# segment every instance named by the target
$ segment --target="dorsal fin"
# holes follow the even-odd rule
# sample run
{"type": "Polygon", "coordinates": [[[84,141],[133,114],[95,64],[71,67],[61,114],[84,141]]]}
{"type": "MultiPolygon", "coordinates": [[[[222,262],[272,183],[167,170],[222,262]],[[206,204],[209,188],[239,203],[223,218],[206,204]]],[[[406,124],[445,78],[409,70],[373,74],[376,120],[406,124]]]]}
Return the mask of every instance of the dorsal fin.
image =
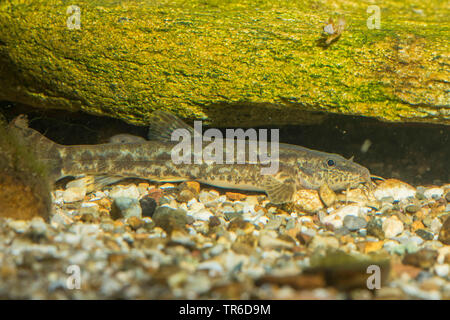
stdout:
{"type": "Polygon", "coordinates": [[[150,126],[148,136],[148,140],[171,141],[171,136],[173,131],[180,128],[187,129],[193,138],[194,133],[194,129],[185,123],[173,114],[165,111],[157,110],[151,114],[150,122],[150,126]]]}

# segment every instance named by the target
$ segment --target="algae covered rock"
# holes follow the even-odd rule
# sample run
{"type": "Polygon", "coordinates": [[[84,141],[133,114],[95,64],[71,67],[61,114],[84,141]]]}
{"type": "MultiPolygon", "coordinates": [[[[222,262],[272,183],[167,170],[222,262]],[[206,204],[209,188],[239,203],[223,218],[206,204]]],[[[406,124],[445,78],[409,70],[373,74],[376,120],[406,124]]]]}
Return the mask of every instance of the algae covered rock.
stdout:
{"type": "Polygon", "coordinates": [[[374,117],[385,121],[424,122],[450,124],[449,70],[445,67],[449,62],[447,33],[449,11],[444,1],[384,1],[377,6],[356,0],[341,0],[309,3],[286,1],[237,1],[196,0],[152,1],[133,0],[125,2],[104,0],[67,2],[40,0],[13,0],[0,2],[0,99],[46,108],[55,108],[120,118],[132,123],[145,125],[151,111],[165,109],[182,117],[208,120],[213,125],[230,126],[276,125],[318,122],[324,117],[313,112],[334,113],[374,117]],[[345,22],[337,37],[323,45],[324,28],[329,18],[345,22]],[[381,16],[375,17],[369,7],[378,7],[381,16]],[[381,23],[378,27],[373,25],[374,17],[381,23]]]}
{"type": "Polygon", "coordinates": [[[26,143],[16,131],[9,129],[0,118],[0,217],[6,217],[18,219],[30,219],[37,216],[47,219],[49,215],[51,200],[49,183],[47,179],[47,171],[43,164],[37,161],[30,147],[26,143]]]}

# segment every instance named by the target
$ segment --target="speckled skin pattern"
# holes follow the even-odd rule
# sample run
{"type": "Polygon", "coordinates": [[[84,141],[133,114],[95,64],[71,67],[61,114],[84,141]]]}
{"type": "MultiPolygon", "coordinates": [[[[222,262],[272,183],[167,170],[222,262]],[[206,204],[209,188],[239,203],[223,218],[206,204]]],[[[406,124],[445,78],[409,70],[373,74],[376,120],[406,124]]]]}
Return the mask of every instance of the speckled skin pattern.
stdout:
{"type": "MultiPolygon", "coordinates": [[[[339,155],[312,150],[303,147],[285,144],[279,144],[278,172],[268,175],[261,174],[261,168],[264,164],[250,161],[247,156],[244,164],[175,164],[171,158],[171,151],[177,142],[154,141],[123,143],[114,143],[94,145],[83,145],[65,146],[57,144],[27,126],[26,121],[23,117],[14,119],[10,126],[21,131],[22,136],[35,148],[39,158],[49,165],[51,179],[55,181],[67,176],[92,175],[139,178],[162,182],[169,182],[193,180],[216,186],[237,189],[260,191],[268,193],[270,199],[277,203],[289,202],[294,192],[300,189],[318,189],[321,185],[326,184],[335,191],[354,187],[362,183],[370,183],[370,172],[364,167],[339,155]]],[[[270,143],[267,149],[270,150],[270,143]]]]}

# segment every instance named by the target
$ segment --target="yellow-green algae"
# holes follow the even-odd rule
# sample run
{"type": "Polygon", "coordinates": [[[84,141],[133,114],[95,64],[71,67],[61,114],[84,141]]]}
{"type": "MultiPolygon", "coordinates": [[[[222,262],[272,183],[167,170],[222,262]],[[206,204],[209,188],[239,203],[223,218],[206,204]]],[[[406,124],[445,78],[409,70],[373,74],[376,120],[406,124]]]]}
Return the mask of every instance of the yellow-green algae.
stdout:
{"type": "Polygon", "coordinates": [[[388,121],[421,121],[450,124],[449,89],[449,6],[447,1],[435,0],[425,2],[418,0],[372,2],[368,1],[327,1],[213,0],[83,1],[11,0],[0,2],[0,98],[39,107],[77,110],[120,118],[136,124],[145,124],[150,112],[160,108],[172,111],[183,117],[208,119],[216,125],[292,124],[320,120],[321,116],[301,111],[316,111],[369,116],[388,121]],[[335,17],[345,15],[347,27],[339,40],[326,48],[320,46],[322,28],[329,17],[335,17]],[[381,7],[381,30],[369,30],[366,24],[368,5],[377,4],[381,7]],[[81,10],[81,30],[71,30],[66,27],[68,5],[78,5],[81,10]]]}

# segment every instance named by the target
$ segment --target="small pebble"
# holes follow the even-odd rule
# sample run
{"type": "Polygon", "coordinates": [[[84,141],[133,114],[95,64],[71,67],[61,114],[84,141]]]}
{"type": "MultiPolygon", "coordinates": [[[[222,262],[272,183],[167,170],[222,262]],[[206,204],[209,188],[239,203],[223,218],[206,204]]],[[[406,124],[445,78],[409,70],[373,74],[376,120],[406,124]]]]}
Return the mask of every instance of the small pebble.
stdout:
{"type": "Polygon", "coordinates": [[[114,219],[126,218],[135,217],[142,218],[142,210],[138,200],[134,198],[118,197],[114,199],[111,209],[111,217],[114,219]]]}
{"type": "Polygon", "coordinates": [[[431,222],[430,226],[430,230],[434,233],[438,234],[442,227],[442,224],[438,218],[434,218],[431,222]]]}
{"type": "Polygon", "coordinates": [[[434,266],[434,270],[437,276],[444,278],[448,276],[450,269],[450,265],[448,264],[438,264],[434,266]]]}
{"type": "Polygon", "coordinates": [[[162,206],[157,208],[152,218],[156,226],[161,228],[168,233],[170,233],[174,230],[186,230],[186,226],[189,221],[185,211],[181,209],[174,209],[166,206],[162,206]]]}
{"type": "Polygon", "coordinates": [[[140,195],[139,191],[136,185],[132,184],[131,185],[125,186],[118,185],[113,187],[111,191],[110,190],[109,195],[112,199],[119,198],[126,198],[137,199],[141,196],[140,195]]]}
{"type": "Polygon", "coordinates": [[[182,202],[187,202],[195,197],[194,193],[192,191],[188,190],[183,190],[178,194],[177,199],[177,201],[182,202]]]}
{"type": "Polygon", "coordinates": [[[351,231],[355,231],[366,227],[367,223],[365,219],[363,218],[351,215],[346,215],[343,221],[343,225],[349,230],[351,231]]]}
{"type": "Polygon", "coordinates": [[[192,216],[195,220],[208,221],[214,215],[209,211],[204,209],[200,209],[202,210],[197,211],[192,214],[192,216]]]}
{"type": "Polygon", "coordinates": [[[445,198],[447,202],[450,202],[450,191],[449,191],[445,194],[445,198]]]}
{"type": "Polygon", "coordinates": [[[450,245],[450,216],[447,215],[447,217],[441,229],[439,234],[439,238],[438,238],[443,244],[450,245]]]}
{"type": "Polygon", "coordinates": [[[393,216],[393,217],[388,218],[383,222],[382,227],[384,234],[386,238],[392,238],[403,232],[404,228],[403,223],[397,218],[393,216]]]}
{"type": "Polygon", "coordinates": [[[379,239],[384,239],[385,235],[383,229],[383,223],[381,219],[379,218],[372,218],[368,223],[366,229],[367,227],[367,232],[368,234],[378,238],[379,239]]]}
{"type": "Polygon", "coordinates": [[[424,193],[423,193],[426,199],[438,199],[442,197],[444,192],[442,188],[429,188],[424,191],[424,193]]]}
{"type": "Polygon", "coordinates": [[[434,250],[428,249],[422,249],[414,253],[406,254],[403,260],[404,265],[405,264],[412,265],[419,268],[426,269],[427,269],[433,266],[436,261],[438,256],[438,252],[434,250]]]}
{"type": "Polygon", "coordinates": [[[63,199],[65,203],[71,203],[83,200],[85,196],[87,191],[86,187],[73,187],[65,190],[63,194],[63,199]]]}
{"type": "Polygon", "coordinates": [[[405,207],[406,212],[411,213],[409,214],[413,214],[417,212],[420,208],[418,205],[412,204],[405,207]]]}
{"type": "Polygon", "coordinates": [[[329,184],[323,184],[319,189],[319,194],[320,198],[326,207],[330,207],[335,203],[337,196],[336,198],[336,193],[327,185],[329,184]]]}
{"type": "Polygon", "coordinates": [[[416,234],[420,237],[425,240],[433,240],[434,236],[434,234],[424,229],[418,229],[420,230],[416,230],[416,234]]]}
{"type": "Polygon", "coordinates": [[[145,217],[152,217],[154,213],[157,206],[155,199],[149,196],[145,196],[139,200],[140,205],[142,210],[142,216],[145,217]]]}
{"type": "Polygon", "coordinates": [[[299,209],[309,213],[315,213],[320,210],[325,208],[321,200],[317,191],[316,190],[300,189],[294,194],[293,201],[294,203],[299,209]]]}

